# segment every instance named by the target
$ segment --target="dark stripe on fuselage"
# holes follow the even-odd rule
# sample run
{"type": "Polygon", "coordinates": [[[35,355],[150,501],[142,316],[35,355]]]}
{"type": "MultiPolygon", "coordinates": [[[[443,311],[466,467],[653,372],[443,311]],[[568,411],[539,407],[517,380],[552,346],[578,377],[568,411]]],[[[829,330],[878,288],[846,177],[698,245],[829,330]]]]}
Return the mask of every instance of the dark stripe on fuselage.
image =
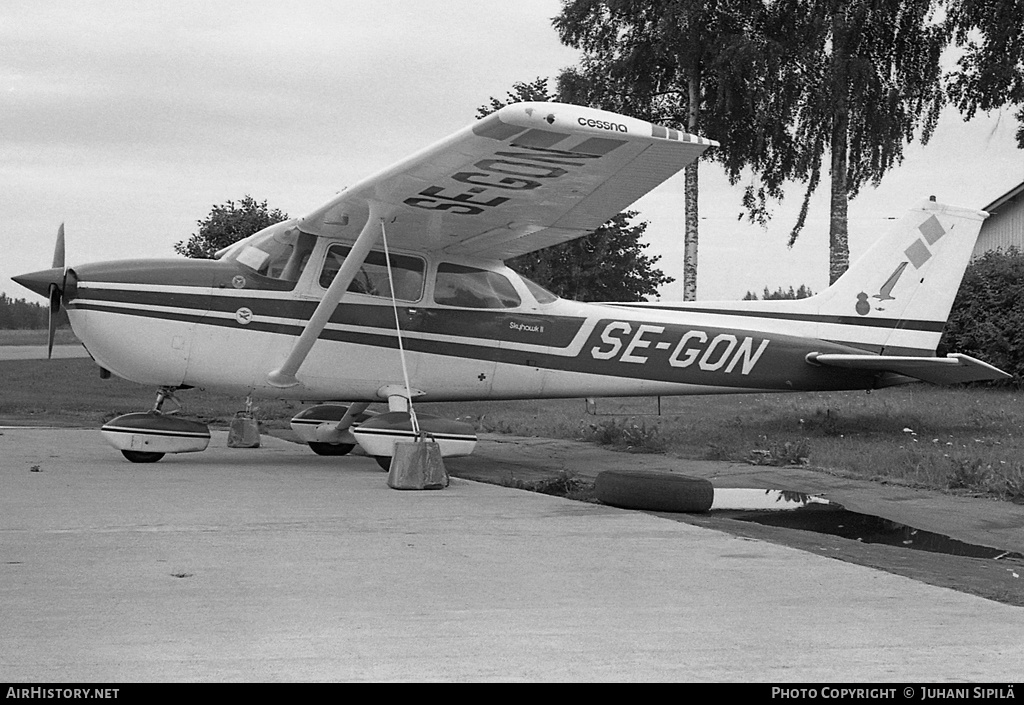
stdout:
{"type": "MultiPolygon", "coordinates": [[[[438,308],[405,304],[398,308],[403,331],[437,335],[446,335],[565,348],[571,344],[584,322],[585,318],[516,313],[499,310],[474,310],[438,308]]],[[[285,318],[301,321],[300,325],[286,327],[302,329],[320,301],[228,296],[197,293],[174,293],[147,291],[106,289],[91,287],[80,291],[80,298],[71,303],[72,307],[95,310],[124,311],[104,304],[114,303],[191,309],[194,313],[175,313],[182,320],[199,321],[208,311],[232,315],[242,307],[252,310],[254,322],[261,317],[285,318]]],[[[336,309],[329,321],[334,324],[390,330],[394,328],[393,310],[389,307],[378,304],[345,302],[336,309]]],[[[166,311],[154,311],[151,316],[166,319],[171,318],[166,311]]],[[[149,315],[149,312],[132,311],[133,315],[149,315]]],[[[232,319],[228,324],[234,326],[239,325],[232,319]]],[[[219,325],[212,320],[203,322],[219,325]]]]}
{"type": "Polygon", "coordinates": [[[690,313],[733,316],[830,324],[932,332],[942,332],[945,322],[883,318],[874,318],[854,316],[843,316],[831,314],[811,314],[780,312],[771,312],[665,306],[632,306],[628,304],[607,304],[615,307],[640,311],[663,310],[678,313],[690,313]]]}
{"type": "MultiPolygon", "coordinates": [[[[424,309],[447,321],[442,325],[420,326],[402,324],[405,331],[436,332],[463,340],[427,340],[413,336],[403,338],[408,351],[454,358],[470,359],[544,370],[575,372],[633,379],[710,386],[791,390],[817,390],[873,387],[874,373],[810,366],[803,359],[809,352],[861,352],[848,346],[764,332],[604,319],[597,323],[577,356],[550,353],[474,344],[473,339],[500,340],[505,343],[531,341],[501,339],[493,335],[502,320],[527,318],[496,312],[424,309]]],[[[343,304],[331,321],[365,329],[357,331],[324,329],[321,339],[378,348],[397,349],[397,337],[393,332],[393,314],[387,306],[343,304]],[[344,310],[363,309],[356,314],[344,310]]],[[[187,313],[164,310],[143,310],[100,303],[79,298],[69,303],[70,308],[193,323],[202,325],[296,336],[304,329],[304,321],[296,324],[261,321],[257,312],[246,327],[231,318],[213,317],[203,312],[187,313]]],[[[242,303],[254,309],[262,303],[284,305],[284,309],[272,307],[265,310],[288,310],[287,302],[214,296],[232,303],[231,313],[242,303]]],[[[565,325],[575,336],[585,319],[544,317],[554,327],[565,325]]],[[[131,300],[136,292],[117,291],[111,298],[131,300]]],[[[404,310],[407,323],[413,323],[416,315],[404,310]]],[[[292,302],[302,307],[316,302],[292,302]]]]}

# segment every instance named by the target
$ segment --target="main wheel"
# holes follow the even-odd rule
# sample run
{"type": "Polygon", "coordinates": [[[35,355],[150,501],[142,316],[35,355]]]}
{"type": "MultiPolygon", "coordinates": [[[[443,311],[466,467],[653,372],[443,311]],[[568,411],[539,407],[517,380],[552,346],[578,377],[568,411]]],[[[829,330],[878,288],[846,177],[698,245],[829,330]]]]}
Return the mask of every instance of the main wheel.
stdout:
{"type": "Polygon", "coordinates": [[[324,456],[344,456],[354,449],[355,444],[316,442],[309,442],[308,445],[314,453],[324,456]]]}
{"type": "Polygon", "coordinates": [[[373,456],[373,458],[377,463],[380,468],[385,471],[390,471],[390,467],[392,459],[390,456],[373,456]]]}
{"type": "Polygon", "coordinates": [[[164,457],[165,453],[159,452],[138,451],[130,450],[122,450],[121,452],[126,459],[134,463],[153,463],[158,461],[164,457]]]}

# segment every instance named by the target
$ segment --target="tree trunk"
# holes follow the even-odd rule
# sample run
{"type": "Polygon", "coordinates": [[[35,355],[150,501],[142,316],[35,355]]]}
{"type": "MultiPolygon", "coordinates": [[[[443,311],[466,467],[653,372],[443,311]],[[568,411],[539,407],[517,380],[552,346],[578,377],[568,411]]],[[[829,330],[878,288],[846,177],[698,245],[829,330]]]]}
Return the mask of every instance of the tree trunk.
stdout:
{"type": "MultiPolygon", "coordinates": [[[[698,235],[698,161],[695,160],[685,168],[684,204],[685,208],[684,257],[683,268],[683,301],[696,301],[697,293],[698,235]]],[[[692,69],[689,76],[689,89],[688,132],[695,135],[699,127],[700,107],[700,67],[692,69]]]]}
{"type": "Polygon", "coordinates": [[[685,213],[684,254],[683,273],[683,301],[696,301],[697,287],[698,240],[698,170],[696,162],[688,165],[685,169],[685,182],[684,191],[685,213]]]}
{"type": "Polygon", "coordinates": [[[845,113],[836,114],[832,137],[831,183],[830,227],[829,248],[830,255],[829,264],[829,283],[834,283],[849,267],[848,227],[847,150],[847,136],[848,117],[845,113]]]}
{"type": "Polygon", "coordinates": [[[831,185],[829,258],[829,284],[833,283],[849,268],[848,229],[848,187],[847,182],[848,162],[849,98],[847,28],[843,14],[844,9],[841,4],[833,17],[833,112],[831,142],[831,185]]]}

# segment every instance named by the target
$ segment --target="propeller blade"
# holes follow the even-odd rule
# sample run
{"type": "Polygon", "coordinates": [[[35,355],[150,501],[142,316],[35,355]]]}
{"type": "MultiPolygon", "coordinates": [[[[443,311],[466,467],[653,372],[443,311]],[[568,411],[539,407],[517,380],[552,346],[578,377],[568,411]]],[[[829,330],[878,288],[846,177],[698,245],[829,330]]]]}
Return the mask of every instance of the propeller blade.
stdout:
{"type": "Polygon", "coordinates": [[[65,268],[65,240],[64,223],[61,223],[59,227],[54,253],[52,268],[65,268]]]}
{"type": "Polygon", "coordinates": [[[51,283],[49,286],[48,298],[49,298],[48,334],[47,346],[48,354],[48,359],[52,359],[52,351],[54,343],[57,324],[57,314],[60,312],[62,292],[56,283],[51,283]]]}

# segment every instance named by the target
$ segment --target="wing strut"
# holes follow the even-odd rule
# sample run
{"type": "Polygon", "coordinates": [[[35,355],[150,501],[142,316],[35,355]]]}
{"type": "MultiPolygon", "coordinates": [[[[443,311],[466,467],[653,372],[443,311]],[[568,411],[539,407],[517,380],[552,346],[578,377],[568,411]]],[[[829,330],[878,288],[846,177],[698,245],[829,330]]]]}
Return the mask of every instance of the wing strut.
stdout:
{"type": "Polygon", "coordinates": [[[342,299],[379,236],[381,231],[382,216],[378,203],[371,203],[369,216],[363,228],[337,274],[282,365],[268,374],[268,383],[274,387],[285,388],[299,384],[296,374],[342,299]]]}

